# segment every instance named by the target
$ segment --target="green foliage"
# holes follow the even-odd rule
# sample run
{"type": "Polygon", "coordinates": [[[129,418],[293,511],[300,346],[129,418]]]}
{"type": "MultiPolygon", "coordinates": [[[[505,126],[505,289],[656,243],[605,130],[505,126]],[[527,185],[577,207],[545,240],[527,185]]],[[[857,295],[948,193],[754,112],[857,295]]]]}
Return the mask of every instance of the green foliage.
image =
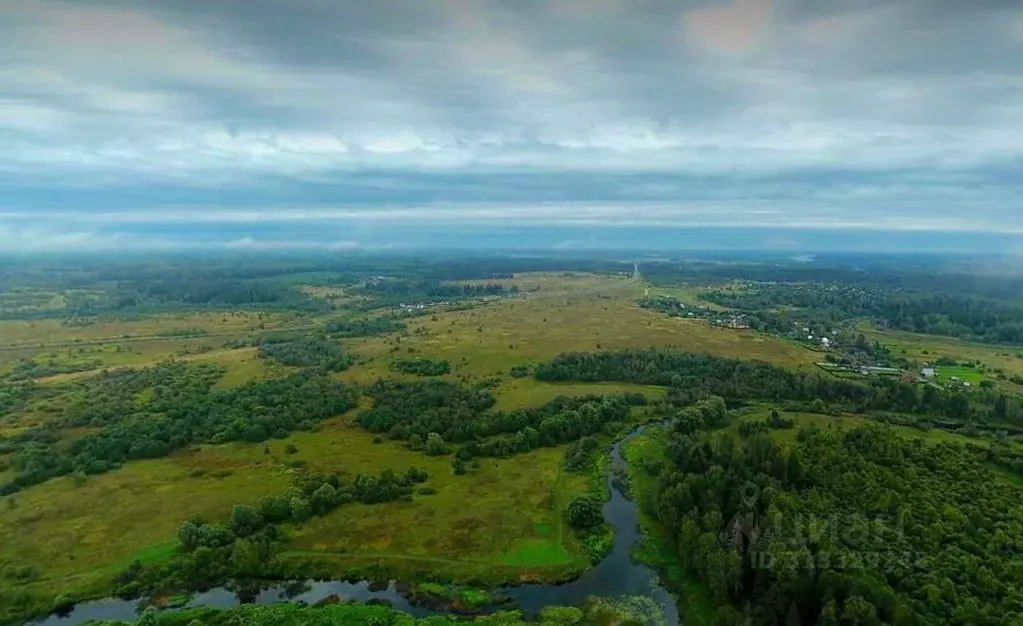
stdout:
{"type": "Polygon", "coordinates": [[[653,349],[592,353],[572,353],[560,355],[537,370],[536,378],[543,381],[624,382],[670,386],[669,400],[677,404],[688,404],[702,397],[715,394],[736,403],[746,400],[790,401],[786,406],[800,410],[824,412],[835,405],[854,412],[887,411],[936,415],[963,423],[985,418],[1023,424],[1023,414],[1019,399],[991,392],[971,395],[946,392],[927,385],[921,391],[913,384],[886,377],[876,377],[865,383],[797,371],[763,363],[723,358],[710,355],[653,349]]]}
{"type": "Polygon", "coordinates": [[[473,425],[478,424],[482,413],[496,402],[491,394],[486,390],[466,389],[454,384],[442,381],[409,381],[379,380],[370,388],[369,393],[374,399],[373,407],[359,414],[356,419],[358,424],[374,433],[383,433],[391,431],[398,425],[424,442],[430,432],[436,432],[446,440],[458,443],[464,441],[474,434],[473,425]]]}
{"type": "Polygon", "coordinates": [[[567,520],[574,527],[583,531],[588,531],[595,530],[604,524],[603,512],[603,502],[591,496],[582,496],[574,499],[570,502],[567,512],[567,520]]]}
{"type": "Polygon", "coordinates": [[[399,278],[370,278],[363,283],[360,290],[365,294],[372,296],[374,308],[389,305],[435,303],[470,298],[518,293],[518,286],[507,288],[497,283],[483,284],[459,284],[428,279],[422,280],[399,278]]]}
{"type": "Polygon", "coordinates": [[[584,618],[584,614],[581,609],[574,607],[546,607],[540,611],[538,618],[538,623],[544,626],[573,626],[582,622],[584,618]]]}
{"type": "Polygon", "coordinates": [[[36,385],[29,384],[11,385],[6,385],[0,386],[0,418],[13,412],[24,409],[28,400],[36,389],[36,385]]]}
{"type": "Polygon", "coordinates": [[[255,533],[262,529],[265,525],[265,521],[260,513],[253,507],[246,505],[236,505],[232,512],[230,523],[231,530],[239,537],[245,537],[255,533]]]}
{"type": "Polygon", "coordinates": [[[260,358],[271,359],[283,365],[305,367],[315,367],[328,371],[339,372],[348,369],[354,361],[353,357],[343,351],[341,345],[322,337],[305,336],[267,335],[260,342],[258,351],[260,358]]]}
{"type": "Polygon", "coordinates": [[[356,319],[333,322],[326,325],[326,330],[330,335],[338,337],[368,337],[406,330],[406,324],[395,317],[381,316],[373,318],[356,319]]]}
{"type": "MultiPolygon", "coordinates": [[[[24,359],[17,362],[5,377],[7,382],[18,382],[54,376],[62,374],[81,372],[96,369],[102,366],[102,361],[96,359],[74,363],[59,363],[53,360],[41,362],[37,359],[24,359]]],[[[0,416],[3,412],[4,399],[0,396],[0,416]]]]}
{"type": "Polygon", "coordinates": [[[673,464],[660,475],[654,511],[674,539],[680,560],[708,583],[717,601],[731,603],[755,624],[798,623],[946,623],[950,614],[962,623],[999,625],[1023,617],[1023,607],[1019,603],[1019,567],[1014,554],[1023,543],[1017,504],[1022,490],[996,478],[987,465],[984,451],[950,443],[934,445],[908,439],[881,427],[866,427],[832,434],[814,429],[802,430],[793,448],[780,448],[765,434],[754,434],[739,448],[727,437],[700,430],[676,434],[668,451],[673,464]]]}
{"type": "Polygon", "coordinates": [[[626,420],[631,407],[646,403],[643,394],[627,394],[604,396],[559,397],[540,407],[504,412],[487,411],[494,403],[493,396],[483,388],[467,389],[442,381],[419,381],[409,382],[380,380],[369,390],[375,400],[373,408],[359,414],[355,422],[374,433],[387,432],[392,439],[400,440],[407,437],[410,449],[424,449],[431,454],[445,454],[438,442],[432,448],[429,442],[431,433],[438,435],[443,442],[464,443],[462,449],[467,457],[506,457],[542,446],[552,446],[597,433],[610,425],[626,420]]]}
{"type": "Polygon", "coordinates": [[[565,466],[568,471],[576,473],[586,471],[590,466],[594,452],[598,449],[598,442],[593,438],[588,436],[584,436],[577,441],[570,443],[566,450],[565,466]]]}
{"type": "Polygon", "coordinates": [[[525,378],[530,376],[532,372],[531,368],[527,366],[513,366],[510,371],[510,375],[514,378],[525,378]]]}
{"type": "Polygon", "coordinates": [[[438,456],[447,454],[449,451],[442,437],[438,433],[432,432],[428,434],[425,445],[425,453],[431,456],[438,456]]]}
{"type": "Polygon", "coordinates": [[[344,484],[337,475],[327,476],[305,472],[297,475],[293,486],[278,494],[263,499],[257,507],[242,505],[234,507],[228,524],[205,523],[201,520],[191,520],[180,525],[177,534],[180,550],[168,562],[147,566],[137,562],[119,574],[116,582],[119,595],[131,597],[153,590],[194,590],[222,583],[232,577],[275,575],[273,556],[283,533],[276,525],[286,523],[303,524],[315,516],[325,515],[338,507],[354,502],[370,504],[393,501],[411,497],[414,484],[426,481],[427,472],[412,466],[406,473],[400,475],[388,469],[377,476],[358,474],[350,484],[344,484]]]}
{"type": "Polygon", "coordinates": [[[811,282],[794,284],[752,284],[741,290],[716,290],[703,293],[702,298],[719,305],[746,311],[762,311],[782,306],[809,310],[836,320],[869,317],[882,320],[887,326],[895,329],[997,343],[1023,343],[1023,308],[1011,302],[963,294],[908,292],[875,285],[811,282]]]}
{"type": "Polygon", "coordinates": [[[150,369],[113,372],[82,385],[80,400],[70,408],[62,426],[91,426],[93,431],[59,447],[44,437],[21,443],[13,461],[18,474],[11,482],[0,487],[0,493],[12,493],[22,488],[77,471],[87,474],[103,474],[129,460],[164,456],[193,442],[264,441],[273,433],[313,428],[313,422],[343,413],[356,404],[356,392],[340,382],[313,371],[302,371],[282,379],[253,382],[240,387],[222,390],[212,388],[220,370],[206,366],[168,363],[150,369]]]}
{"type": "Polygon", "coordinates": [[[399,360],[391,363],[391,369],[397,372],[425,376],[439,376],[449,373],[450,369],[450,363],[445,360],[433,360],[426,358],[415,358],[413,359],[399,360]]]}
{"type": "MultiPolygon", "coordinates": [[[[629,626],[636,624],[663,625],[665,620],[657,604],[648,598],[626,597],[613,599],[590,599],[584,608],[568,607],[545,607],[534,621],[525,619],[520,611],[502,611],[470,618],[453,615],[435,615],[423,618],[415,618],[386,606],[366,603],[345,603],[316,606],[295,603],[245,604],[229,609],[196,608],[175,612],[147,612],[134,623],[149,626],[438,626],[455,626],[468,623],[481,626],[629,626]]],[[[466,589],[454,593],[461,605],[471,609],[475,605],[470,600],[480,599],[486,594],[478,590],[466,589]]],[[[443,586],[437,585],[439,595],[446,597],[453,593],[443,586]]],[[[114,622],[98,622],[96,626],[114,626],[114,622]]],[[[429,582],[418,587],[432,586],[429,582]]]]}

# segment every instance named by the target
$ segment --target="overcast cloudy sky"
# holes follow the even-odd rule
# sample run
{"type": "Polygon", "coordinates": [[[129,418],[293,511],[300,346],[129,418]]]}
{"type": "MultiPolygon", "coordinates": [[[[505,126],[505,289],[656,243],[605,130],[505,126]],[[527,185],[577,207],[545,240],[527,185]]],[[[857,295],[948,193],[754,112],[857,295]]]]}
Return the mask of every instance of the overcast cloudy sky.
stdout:
{"type": "Polygon", "coordinates": [[[746,246],[786,247],[802,232],[821,233],[839,244],[847,232],[869,243],[872,231],[896,231],[919,242],[922,233],[954,241],[960,232],[995,233],[1009,246],[1023,229],[1023,2],[945,0],[749,0],[680,2],[664,0],[104,0],[74,1],[0,0],[0,250],[79,249],[195,246],[369,248],[387,245],[461,244],[578,247],[634,242],[716,244],[692,233],[711,233],[727,247],[729,227],[764,233],[737,238],[746,246]]]}

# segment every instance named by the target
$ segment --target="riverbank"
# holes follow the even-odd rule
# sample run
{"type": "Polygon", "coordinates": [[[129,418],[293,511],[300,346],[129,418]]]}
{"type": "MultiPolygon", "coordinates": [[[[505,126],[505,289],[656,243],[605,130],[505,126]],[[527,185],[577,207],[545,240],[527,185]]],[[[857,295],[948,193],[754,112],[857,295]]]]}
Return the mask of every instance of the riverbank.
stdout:
{"type": "MultiPolygon", "coordinates": [[[[605,520],[614,530],[613,543],[609,552],[597,565],[574,580],[561,584],[526,584],[490,590],[491,596],[507,600],[499,606],[492,604],[473,607],[481,613],[493,613],[508,606],[518,608],[527,617],[539,616],[545,608],[553,606],[584,606],[595,597],[645,597],[658,606],[666,626],[676,626],[679,622],[674,598],[660,585],[654,571],[644,564],[632,562],[630,554],[639,541],[640,518],[636,505],[625,496],[616,484],[613,468],[628,465],[621,446],[653,426],[647,424],[636,427],[611,447],[609,464],[605,464],[604,483],[609,497],[603,508],[605,520]]],[[[384,602],[414,617],[452,614],[451,607],[432,608],[416,602],[416,596],[393,581],[383,584],[364,580],[355,582],[335,581],[311,582],[297,596],[292,585],[276,586],[242,598],[232,589],[219,588],[191,597],[185,608],[210,607],[224,609],[238,607],[245,601],[268,606],[288,599],[311,604],[321,603],[331,598],[355,600],[361,602],[384,602]]],[[[129,620],[134,618],[140,606],[139,602],[109,598],[75,606],[63,616],[53,615],[38,624],[42,626],[74,626],[90,620],[129,620]]]]}
{"type": "Polygon", "coordinates": [[[633,552],[633,558],[655,569],[676,599],[683,622],[687,626],[710,626],[714,623],[717,609],[704,582],[687,573],[677,556],[670,538],[661,523],[650,513],[656,493],[657,472],[648,472],[648,468],[658,470],[666,460],[669,431],[666,425],[653,425],[626,441],[623,447],[623,455],[627,462],[628,491],[637,509],[640,526],[641,540],[633,552]]]}

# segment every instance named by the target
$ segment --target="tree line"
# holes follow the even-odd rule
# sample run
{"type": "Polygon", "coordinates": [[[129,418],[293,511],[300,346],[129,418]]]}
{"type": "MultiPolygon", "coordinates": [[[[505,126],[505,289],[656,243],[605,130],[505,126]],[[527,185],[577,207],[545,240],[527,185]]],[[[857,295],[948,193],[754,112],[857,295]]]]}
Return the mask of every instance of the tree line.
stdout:
{"type": "Polygon", "coordinates": [[[280,493],[262,499],[256,506],[236,505],[227,523],[211,523],[198,519],[186,521],[179,526],[177,536],[179,549],[168,563],[146,566],[136,561],[118,575],[116,582],[116,594],[122,597],[137,597],[144,593],[168,589],[191,591],[210,587],[237,578],[275,576],[273,559],[277,546],[286,536],[282,524],[303,524],[314,517],[326,515],[337,508],[355,502],[370,504],[411,498],[415,484],[426,482],[428,475],[426,471],[411,466],[403,475],[387,469],[377,476],[359,474],[349,483],[344,483],[337,474],[299,473],[292,486],[280,493]]]}
{"type": "Polygon", "coordinates": [[[632,407],[646,404],[646,397],[638,393],[598,396],[558,397],[542,406],[511,411],[491,411],[494,401],[492,394],[484,388],[466,388],[450,382],[437,380],[411,381],[379,380],[368,391],[374,399],[373,407],[362,412],[356,418],[356,423],[374,433],[386,433],[391,440],[404,441],[413,449],[423,450],[430,454],[444,454],[449,451],[448,444],[461,444],[457,457],[464,463],[475,457],[506,457],[544,446],[552,446],[576,440],[626,420],[632,407]]]}
{"type": "Polygon", "coordinates": [[[132,459],[161,457],[195,442],[220,443],[230,441],[262,442],[271,437],[285,437],[295,430],[314,430],[318,421],[342,413],[355,406],[358,395],[354,389],[317,371],[304,370],[277,380],[255,381],[236,388],[217,389],[213,386],[223,371],[216,367],[172,362],[147,369],[111,372],[94,381],[83,383],[75,401],[63,418],[55,420],[50,428],[55,435],[62,427],[91,426],[91,432],[65,443],[33,441],[19,443],[12,464],[17,473],[13,480],[0,487],[0,493],[8,494],[57,476],[78,472],[87,475],[107,472],[132,459]]]}

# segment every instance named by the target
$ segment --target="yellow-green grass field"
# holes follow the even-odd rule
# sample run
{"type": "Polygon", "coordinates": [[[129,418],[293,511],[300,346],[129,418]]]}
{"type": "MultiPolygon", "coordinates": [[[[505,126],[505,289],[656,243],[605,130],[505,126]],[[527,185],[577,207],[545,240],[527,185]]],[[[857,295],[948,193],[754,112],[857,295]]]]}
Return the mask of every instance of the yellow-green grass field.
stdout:
{"type": "Polygon", "coordinates": [[[409,337],[377,337],[346,342],[357,353],[374,360],[346,372],[345,377],[353,380],[366,381],[388,374],[390,361],[412,355],[447,360],[452,364],[453,376],[484,377],[507,374],[512,367],[545,361],[563,352],[635,348],[668,347],[722,356],[764,360],[784,365],[812,366],[814,353],[794,343],[753,332],[714,327],[701,320],[673,318],[638,308],[632,299],[639,284],[615,278],[592,277],[570,278],[557,277],[553,285],[544,285],[542,277],[530,276],[530,281],[521,281],[522,288],[539,283],[541,290],[532,296],[500,301],[466,311],[443,312],[409,320],[409,337]]]}
{"type": "MultiPolygon", "coordinates": [[[[635,307],[634,298],[644,287],[631,279],[585,275],[529,274],[502,281],[520,286],[522,297],[493,302],[470,310],[448,311],[408,320],[409,336],[390,335],[342,340],[345,346],[362,360],[341,377],[366,384],[382,376],[394,376],[389,367],[393,360],[415,356],[449,360],[453,370],[451,380],[505,375],[512,367],[545,361],[562,352],[628,348],[669,347],[730,357],[761,359],[784,365],[809,366],[815,354],[794,343],[753,332],[714,327],[701,320],[673,318],[635,307]]],[[[100,362],[102,367],[84,372],[57,375],[42,382],[59,382],[92,376],[103,368],[150,366],[169,357],[231,362],[236,352],[220,348],[227,340],[244,338],[282,326],[315,326],[319,321],[237,312],[171,316],[161,315],[134,321],[99,323],[82,327],[62,327],[59,320],[0,322],[0,346],[26,345],[18,349],[0,350],[0,372],[9,371],[18,360],[29,358],[61,364],[100,362]],[[198,338],[158,337],[154,334],[201,327],[209,333],[198,338]]],[[[244,375],[236,375],[233,383],[244,382],[244,375]]]]}
{"type": "Polygon", "coordinates": [[[208,333],[233,333],[270,328],[295,316],[241,311],[214,311],[174,315],[154,315],[137,318],[101,320],[84,325],[72,325],[61,319],[15,320],[0,320],[0,346],[11,346],[116,340],[128,337],[157,337],[193,329],[200,329],[208,333]]]}
{"type": "Polygon", "coordinates": [[[60,320],[0,321],[0,375],[10,372],[18,362],[25,360],[60,366],[98,365],[85,371],[61,374],[37,379],[44,383],[64,382],[91,376],[105,369],[128,367],[147,367],[167,358],[208,359],[215,352],[231,354],[222,348],[226,341],[248,338],[286,323],[292,323],[291,316],[263,314],[242,312],[225,312],[175,316],[159,315],[132,321],[100,322],[85,326],[63,326],[60,320]],[[205,334],[190,337],[172,336],[176,332],[182,332],[200,328],[205,334]]]}

